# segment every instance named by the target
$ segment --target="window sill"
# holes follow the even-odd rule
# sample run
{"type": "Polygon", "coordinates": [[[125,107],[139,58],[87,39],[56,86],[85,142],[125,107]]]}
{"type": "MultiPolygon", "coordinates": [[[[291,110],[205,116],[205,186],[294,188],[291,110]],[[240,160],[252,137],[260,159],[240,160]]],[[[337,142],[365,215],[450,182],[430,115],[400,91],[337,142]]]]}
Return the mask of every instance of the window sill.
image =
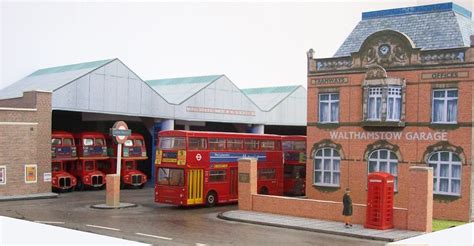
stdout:
{"type": "Polygon", "coordinates": [[[323,187],[328,188],[340,188],[340,185],[323,184],[322,184],[313,184],[313,187],[320,187],[325,188],[323,187]]]}
{"type": "Polygon", "coordinates": [[[319,128],[326,129],[331,129],[338,128],[340,126],[339,122],[319,122],[315,125],[319,128]]]}
{"type": "Polygon", "coordinates": [[[405,127],[405,122],[401,121],[373,121],[367,120],[362,122],[362,126],[365,127],[405,127]]]}
{"type": "Polygon", "coordinates": [[[431,122],[430,125],[431,128],[436,129],[455,129],[459,127],[458,123],[457,122],[449,123],[445,123],[431,122]]]}

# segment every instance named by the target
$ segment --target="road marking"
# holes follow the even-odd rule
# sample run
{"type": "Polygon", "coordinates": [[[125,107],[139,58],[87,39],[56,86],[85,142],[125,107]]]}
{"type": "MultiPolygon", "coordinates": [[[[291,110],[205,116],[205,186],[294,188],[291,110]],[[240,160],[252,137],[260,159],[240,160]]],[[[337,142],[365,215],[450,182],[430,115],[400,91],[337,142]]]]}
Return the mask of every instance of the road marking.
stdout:
{"type": "Polygon", "coordinates": [[[94,225],[86,224],[86,226],[90,227],[103,229],[116,231],[120,231],[120,229],[108,227],[94,225]]]}
{"type": "Polygon", "coordinates": [[[149,237],[160,239],[172,241],[170,240],[174,240],[172,238],[159,236],[147,234],[141,233],[136,232],[138,233],[134,233],[137,235],[149,237]]]}
{"type": "Polygon", "coordinates": [[[37,223],[50,224],[65,224],[65,222],[51,221],[33,221],[37,223]]]}
{"type": "Polygon", "coordinates": [[[195,243],[195,246],[207,246],[207,244],[199,243],[195,243]]]}

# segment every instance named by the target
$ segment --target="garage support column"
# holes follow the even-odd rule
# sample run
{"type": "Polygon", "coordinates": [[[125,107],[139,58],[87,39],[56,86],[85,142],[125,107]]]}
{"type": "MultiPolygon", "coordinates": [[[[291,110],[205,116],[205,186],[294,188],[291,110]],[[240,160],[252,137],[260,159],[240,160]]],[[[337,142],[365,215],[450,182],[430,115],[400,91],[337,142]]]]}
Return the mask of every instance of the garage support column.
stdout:
{"type": "Polygon", "coordinates": [[[253,125],[251,128],[251,133],[258,134],[264,134],[264,126],[263,124],[261,125],[253,125]]]}
{"type": "Polygon", "coordinates": [[[174,130],[174,123],[175,123],[173,119],[164,119],[163,121],[162,119],[161,126],[161,131],[168,130],[174,130]]]}

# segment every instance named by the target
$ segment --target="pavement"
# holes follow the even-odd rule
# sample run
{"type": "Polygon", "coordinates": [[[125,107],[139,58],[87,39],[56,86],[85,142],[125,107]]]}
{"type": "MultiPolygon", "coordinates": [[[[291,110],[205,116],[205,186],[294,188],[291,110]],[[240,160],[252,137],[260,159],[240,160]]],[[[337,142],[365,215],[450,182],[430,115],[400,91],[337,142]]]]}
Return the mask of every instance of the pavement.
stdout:
{"type": "Polygon", "coordinates": [[[51,193],[42,193],[26,195],[5,196],[0,196],[0,201],[10,201],[25,200],[42,199],[57,198],[58,196],[58,194],[50,192],[51,193]]]}
{"type": "Polygon", "coordinates": [[[395,229],[381,230],[368,229],[363,227],[363,225],[356,225],[354,224],[352,228],[345,228],[343,223],[339,222],[321,220],[298,217],[266,213],[240,210],[233,210],[220,213],[218,217],[222,219],[233,221],[278,227],[299,230],[323,233],[373,240],[392,242],[421,235],[422,232],[411,231],[395,229]]]}

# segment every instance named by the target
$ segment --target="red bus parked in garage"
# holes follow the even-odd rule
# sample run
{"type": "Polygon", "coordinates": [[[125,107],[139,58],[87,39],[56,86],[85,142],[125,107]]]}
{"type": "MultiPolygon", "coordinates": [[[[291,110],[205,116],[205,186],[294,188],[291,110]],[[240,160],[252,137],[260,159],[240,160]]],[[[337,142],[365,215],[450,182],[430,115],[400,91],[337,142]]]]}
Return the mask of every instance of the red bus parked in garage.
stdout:
{"type": "Polygon", "coordinates": [[[76,176],[77,180],[76,190],[82,190],[87,187],[104,188],[105,181],[105,174],[101,171],[98,170],[98,165],[109,160],[108,159],[106,141],[104,135],[99,132],[81,132],[83,133],[74,134],[75,143],[77,148],[78,160],[67,170],[71,173],[76,176]]]}
{"type": "Polygon", "coordinates": [[[283,195],[283,155],[281,149],[281,137],[276,135],[265,135],[215,132],[201,132],[172,130],[160,132],[155,161],[156,172],[155,189],[155,201],[159,203],[166,203],[185,206],[190,205],[205,204],[210,207],[218,203],[236,202],[238,198],[238,159],[249,157],[258,158],[258,178],[257,189],[260,194],[283,195]]]}
{"type": "Polygon", "coordinates": [[[72,191],[77,183],[76,178],[71,174],[66,171],[67,167],[73,164],[77,159],[77,151],[72,134],[68,132],[60,131],[52,131],[51,146],[52,174],[52,186],[53,190],[58,191],[65,191],[63,190],[72,191]]]}
{"type": "MultiPolygon", "coordinates": [[[[128,186],[143,188],[147,180],[146,175],[137,169],[138,161],[148,159],[147,155],[146,150],[145,142],[143,136],[137,133],[132,133],[127,140],[122,146],[121,175],[121,181],[120,185],[122,189],[128,186]]],[[[111,160],[103,166],[99,166],[99,169],[103,171],[108,174],[112,173],[116,173],[117,158],[117,144],[110,138],[107,139],[108,149],[108,153],[111,160]]]]}
{"type": "Polygon", "coordinates": [[[306,136],[282,136],[282,143],[284,155],[284,195],[299,196],[306,194],[305,193],[306,161],[306,136]]]}

